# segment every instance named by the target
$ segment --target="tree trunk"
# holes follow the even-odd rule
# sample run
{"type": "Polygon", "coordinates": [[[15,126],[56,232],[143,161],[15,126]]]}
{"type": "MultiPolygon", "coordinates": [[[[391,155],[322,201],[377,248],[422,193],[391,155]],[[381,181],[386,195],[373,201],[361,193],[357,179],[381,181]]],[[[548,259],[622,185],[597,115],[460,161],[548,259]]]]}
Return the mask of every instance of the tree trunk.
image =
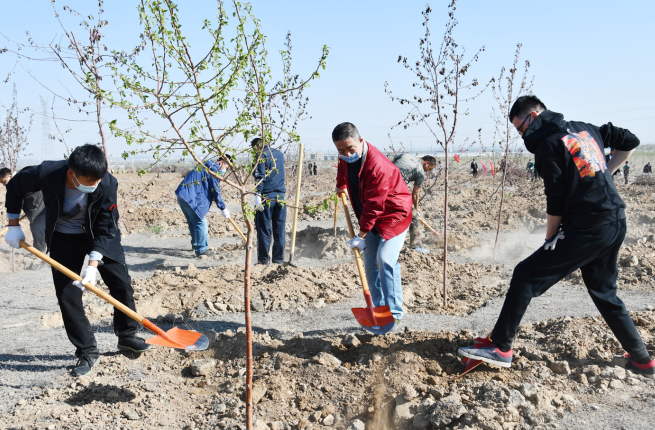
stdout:
{"type": "MultiPolygon", "coordinates": [[[[250,292],[251,261],[253,245],[253,237],[254,233],[253,224],[250,220],[246,219],[248,230],[246,249],[246,256],[244,276],[244,300],[245,314],[246,336],[246,429],[249,430],[253,429],[253,412],[252,391],[253,365],[252,342],[252,323],[251,319],[250,292]]],[[[245,197],[242,197],[242,204],[245,208],[245,197]]]]}
{"type": "Polygon", "coordinates": [[[447,286],[447,263],[448,241],[448,180],[449,176],[448,165],[449,161],[448,156],[448,145],[446,144],[444,149],[445,151],[445,157],[444,194],[445,192],[444,201],[444,242],[443,265],[443,305],[445,309],[448,305],[447,286]]]}
{"type": "Polygon", "coordinates": [[[110,156],[108,152],[106,138],[102,123],[101,112],[101,104],[102,100],[99,96],[97,99],[97,120],[99,128],[103,150],[105,154],[106,159],[109,173],[112,173],[110,165],[110,156]]]}
{"type": "Polygon", "coordinates": [[[493,259],[496,260],[496,254],[500,228],[501,218],[503,206],[504,198],[504,190],[506,174],[508,169],[508,158],[509,142],[507,142],[506,150],[504,157],[504,162],[503,175],[501,187],[501,197],[499,210],[497,224],[497,232],[494,245],[494,250],[493,259]]]}

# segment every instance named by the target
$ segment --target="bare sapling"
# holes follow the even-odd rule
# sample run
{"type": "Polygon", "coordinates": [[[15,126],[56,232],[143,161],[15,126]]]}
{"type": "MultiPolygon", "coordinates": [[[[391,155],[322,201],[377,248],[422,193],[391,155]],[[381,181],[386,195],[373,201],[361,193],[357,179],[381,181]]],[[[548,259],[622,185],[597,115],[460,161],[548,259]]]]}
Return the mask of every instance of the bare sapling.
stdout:
{"type": "Polygon", "coordinates": [[[413,62],[401,55],[398,60],[405,68],[413,73],[417,80],[412,86],[416,92],[412,97],[402,97],[394,95],[385,82],[385,90],[393,100],[409,108],[408,115],[395,126],[406,128],[420,126],[427,128],[437,144],[444,149],[443,188],[444,192],[443,239],[443,283],[442,287],[443,306],[448,307],[447,274],[448,233],[448,207],[450,150],[456,139],[458,120],[460,116],[470,114],[464,105],[477,97],[487,88],[489,84],[481,88],[477,79],[465,77],[484,50],[484,46],[477,50],[473,56],[467,58],[465,49],[456,43],[453,34],[458,22],[455,16],[456,0],[452,0],[448,7],[448,19],[443,37],[438,48],[434,50],[429,24],[432,9],[428,6],[422,13],[424,20],[425,34],[420,40],[419,46],[420,58],[413,62]]]}
{"type": "Polygon", "coordinates": [[[238,190],[241,208],[247,227],[244,279],[244,290],[246,337],[246,429],[253,429],[252,379],[253,375],[251,296],[251,260],[253,248],[255,208],[250,203],[251,197],[260,196],[266,205],[269,200],[257,192],[257,186],[277,169],[276,165],[256,175],[257,166],[270,155],[269,149],[300,142],[295,126],[306,116],[307,97],[303,93],[311,80],[319,77],[319,70],[325,68],[328,50],[323,46],[315,70],[309,73],[307,79],[291,73],[291,42],[288,34],[285,47],[280,51],[283,66],[279,73],[282,77],[273,84],[273,72],[269,65],[266,38],[250,5],[234,1],[217,1],[217,10],[206,15],[217,17],[203,21],[205,40],[191,40],[183,30],[177,4],[170,0],[140,0],[138,8],[143,37],[135,51],[138,55],[115,52],[117,60],[113,70],[117,96],[112,100],[113,106],[123,108],[134,122],[134,127],[129,130],[119,128],[115,121],[110,124],[113,134],[124,138],[128,144],[147,148],[127,151],[124,156],[145,152],[151,153],[155,161],[182,154],[193,159],[197,169],[202,169],[219,180],[222,185],[238,190]],[[205,160],[223,158],[229,174],[221,175],[206,167],[205,160]],[[168,124],[165,128],[151,130],[145,119],[153,116],[161,118],[168,124]],[[263,139],[260,146],[251,147],[250,141],[257,136],[263,139]]]}
{"type": "MultiPolygon", "coordinates": [[[[3,50],[18,55],[20,65],[33,79],[54,96],[53,103],[57,99],[76,107],[80,113],[95,117],[91,121],[97,124],[99,132],[99,143],[104,152],[109,166],[111,166],[107,142],[106,126],[108,122],[103,117],[103,110],[108,100],[107,90],[103,86],[103,78],[111,78],[111,65],[115,59],[107,46],[102,42],[104,29],[108,26],[108,21],[104,19],[104,0],[98,0],[97,16],[87,15],[79,24],[81,31],[77,34],[66,26],[54,2],[51,2],[54,14],[63,33],[59,43],[51,42],[43,45],[36,42],[29,33],[27,43],[21,43],[9,40],[14,47],[3,50]],[[78,97],[72,94],[67,87],[55,88],[45,85],[43,77],[34,74],[20,63],[21,61],[53,62],[59,64],[72,77],[78,88],[82,89],[84,95],[78,97]]],[[[69,6],[62,6],[64,11],[75,17],[79,17],[83,15],[69,6]]],[[[78,118],[58,118],[66,121],[85,121],[78,118]]],[[[57,117],[53,114],[53,118],[56,122],[57,117]]]]}
{"type": "Polygon", "coordinates": [[[524,63],[522,79],[517,83],[517,73],[519,65],[520,51],[522,45],[518,42],[512,67],[508,70],[502,66],[498,80],[494,79],[491,86],[492,93],[497,103],[498,110],[492,107],[492,118],[495,122],[495,136],[503,153],[502,170],[501,193],[497,221],[497,229],[495,238],[493,255],[495,261],[499,236],[505,193],[504,193],[507,176],[512,170],[509,156],[513,149],[517,149],[521,139],[510,122],[509,115],[512,106],[515,100],[522,95],[530,92],[533,84],[534,77],[528,80],[528,72],[530,64],[527,59],[524,63]]]}

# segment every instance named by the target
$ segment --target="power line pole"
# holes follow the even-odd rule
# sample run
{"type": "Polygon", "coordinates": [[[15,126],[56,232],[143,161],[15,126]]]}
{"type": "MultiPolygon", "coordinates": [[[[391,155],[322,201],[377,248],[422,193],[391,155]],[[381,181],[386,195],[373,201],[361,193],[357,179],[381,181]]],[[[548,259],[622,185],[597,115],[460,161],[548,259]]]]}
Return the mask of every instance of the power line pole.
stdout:
{"type": "Polygon", "coordinates": [[[54,141],[50,143],[50,126],[48,118],[47,107],[47,98],[40,96],[42,104],[42,111],[43,115],[42,124],[42,161],[51,160],[55,160],[53,145],[54,141]]]}

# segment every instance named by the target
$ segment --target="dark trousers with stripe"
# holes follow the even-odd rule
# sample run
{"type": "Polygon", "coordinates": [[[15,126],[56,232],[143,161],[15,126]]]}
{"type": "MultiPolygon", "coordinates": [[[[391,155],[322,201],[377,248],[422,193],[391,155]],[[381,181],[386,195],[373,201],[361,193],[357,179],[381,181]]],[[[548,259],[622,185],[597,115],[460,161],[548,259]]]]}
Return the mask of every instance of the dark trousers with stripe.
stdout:
{"type": "Polygon", "coordinates": [[[510,349],[521,320],[532,298],[540,296],[555,284],[575,270],[580,269],[589,294],[600,313],[622,346],[636,362],[648,361],[648,352],[624,304],[616,295],[618,271],[617,262],[618,253],[626,234],[626,220],[622,219],[605,225],[588,228],[563,228],[565,238],[558,241],[554,250],[546,250],[542,247],[522,262],[515,268],[508,292],[500,315],[492,333],[492,342],[502,350],[510,349]]]}
{"type": "MultiPolygon", "coordinates": [[[[70,278],[53,268],[52,272],[57,297],[67,335],[72,344],[76,347],[75,355],[79,358],[86,356],[98,356],[99,352],[93,330],[85,313],[83,303],[83,292],[75,286],[70,278]]],[[[85,259],[91,249],[89,242],[85,234],[66,234],[54,232],[49,256],[77,274],[82,271],[85,259]]],[[[135,306],[131,281],[126,265],[105,257],[103,265],[99,266],[98,270],[112,297],[134,310],[135,306]]],[[[139,324],[120,311],[114,309],[114,332],[119,338],[133,336],[138,332],[139,324]]]]}

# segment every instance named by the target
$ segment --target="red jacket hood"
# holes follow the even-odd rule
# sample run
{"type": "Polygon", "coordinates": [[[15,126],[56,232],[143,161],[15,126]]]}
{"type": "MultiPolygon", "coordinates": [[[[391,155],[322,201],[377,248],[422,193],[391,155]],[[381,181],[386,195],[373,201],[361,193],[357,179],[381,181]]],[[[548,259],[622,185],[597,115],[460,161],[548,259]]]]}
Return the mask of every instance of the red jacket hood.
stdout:
{"type": "MultiPolygon", "coordinates": [[[[360,197],[362,204],[362,210],[360,214],[355,210],[362,231],[369,232],[375,227],[384,239],[388,240],[407,230],[412,220],[412,198],[399,170],[393,163],[370,143],[364,142],[365,147],[361,169],[359,173],[360,189],[360,197]]],[[[351,196],[350,183],[348,179],[347,163],[343,160],[339,159],[337,175],[337,188],[347,189],[349,196],[351,196]]],[[[351,205],[355,208],[351,198],[351,205]]]]}

